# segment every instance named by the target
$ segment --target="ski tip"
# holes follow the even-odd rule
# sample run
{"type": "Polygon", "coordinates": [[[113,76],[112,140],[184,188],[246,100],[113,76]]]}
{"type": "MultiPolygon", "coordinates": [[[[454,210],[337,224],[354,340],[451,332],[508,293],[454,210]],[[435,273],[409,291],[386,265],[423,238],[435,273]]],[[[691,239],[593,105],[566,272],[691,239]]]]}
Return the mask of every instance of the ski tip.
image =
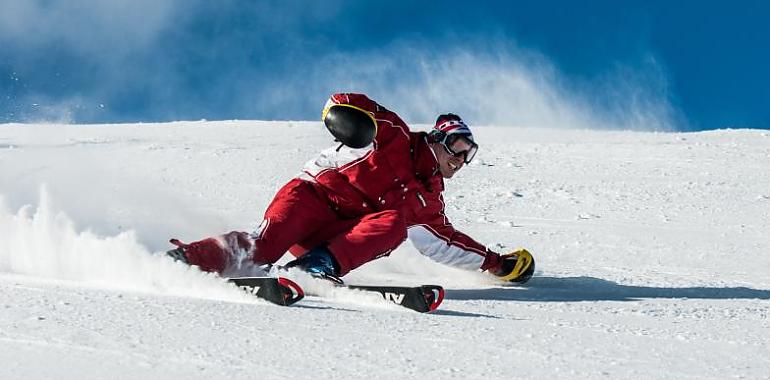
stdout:
{"type": "Polygon", "coordinates": [[[347,285],[348,288],[379,293],[385,300],[415,311],[422,313],[428,313],[438,309],[444,299],[445,293],[443,287],[438,285],[420,285],[412,287],[406,286],[379,286],[357,285],[347,285]]]}
{"type": "Polygon", "coordinates": [[[248,293],[260,298],[281,306],[289,306],[299,301],[304,298],[305,294],[301,286],[288,278],[280,277],[275,277],[264,276],[260,277],[239,277],[229,278],[227,281],[234,284],[248,293]]]}
{"type": "Polygon", "coordinates": [[[422,288],[425,299],[427,306],[426,312],[430,313],[438,309],[444,299],[445,291],[443,287],[436,285],[424,285],[420,287],[422,288]]]}
{"type": "Polygon", "coordinates": [[[288,306],[297,302],[304,298],[305,295],[303,290],[298,284],[291,280],[282,276],[277,279],[280,285],[284,287],[286,291],[283,294],[283,298],[284,302],[282,303],[284,306],[288,306]]]}

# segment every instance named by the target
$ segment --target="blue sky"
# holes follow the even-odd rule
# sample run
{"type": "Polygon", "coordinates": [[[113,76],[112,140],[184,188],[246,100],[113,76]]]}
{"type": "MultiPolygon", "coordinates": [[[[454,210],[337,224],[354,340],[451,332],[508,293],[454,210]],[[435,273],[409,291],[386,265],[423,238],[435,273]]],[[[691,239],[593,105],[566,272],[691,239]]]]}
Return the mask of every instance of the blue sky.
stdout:
{"type": "Polygon", "coordinates": [[[60,121],[86,123],[221,119],[317,120],[325,97],[336,91],[363,91],[412,122],[431,122],[437,113],[451,111],[462,114],[470,123],[561,127],[657,130],[697,130],[721,128],[770,128],[770,2],[764,1],[531,1],[336,1],[314,2],[291,1],[115,0],[1,0],[0,15],[0,122],[60,121]]]}

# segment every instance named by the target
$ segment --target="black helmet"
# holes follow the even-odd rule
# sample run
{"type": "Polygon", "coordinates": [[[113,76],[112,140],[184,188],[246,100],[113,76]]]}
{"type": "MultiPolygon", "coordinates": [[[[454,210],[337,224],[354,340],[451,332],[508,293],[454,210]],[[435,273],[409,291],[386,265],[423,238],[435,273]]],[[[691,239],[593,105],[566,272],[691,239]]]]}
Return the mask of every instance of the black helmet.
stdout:
{"type": "Polygon", "coordinates": [[[377,131],[377,125],[375,119],[369,112],[354,106],[346,104],[334,104],[325,110],[323,116],[323,120],[326,127],[335,138],[338,141],[345,145],[356,149],[365,147],[372,143],[377,131]]]}

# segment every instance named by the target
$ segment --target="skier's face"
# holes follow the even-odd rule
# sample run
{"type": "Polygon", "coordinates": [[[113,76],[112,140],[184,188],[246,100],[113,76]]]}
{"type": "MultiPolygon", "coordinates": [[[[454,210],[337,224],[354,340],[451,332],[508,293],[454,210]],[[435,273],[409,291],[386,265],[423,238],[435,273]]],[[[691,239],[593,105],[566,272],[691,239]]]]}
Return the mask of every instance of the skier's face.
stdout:
{"type": "Polygon", "coordinates": [[[472,140],[465,136],[461,135],[449,135],[442,141],[434,143],[434,149],[438,162],[440,172],[444,178],[450,178],[458,171],[462,168],[464,164],[469,163],[474,157],[479,147],[472,140]]]}
{"type": "Polygon", "coordinates": [[[464,163],[464,155],[452,155],[439,143],[433,143],[433,148],[438,162],[439,170],[443,178],[451,179],[453,175],[463,167],[464,163]]]}

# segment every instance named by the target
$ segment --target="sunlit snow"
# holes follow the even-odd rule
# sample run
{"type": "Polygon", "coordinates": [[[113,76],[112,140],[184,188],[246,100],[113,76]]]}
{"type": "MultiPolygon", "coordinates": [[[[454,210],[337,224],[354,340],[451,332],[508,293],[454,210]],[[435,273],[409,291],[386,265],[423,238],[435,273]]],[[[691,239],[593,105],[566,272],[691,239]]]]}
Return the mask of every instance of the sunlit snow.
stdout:
{"type": "Polygon", "coordinates": [[[110,379],[401,378],[439,379],[454,378],[762,378],[770,371],[768,360],[770,299],[770,133],[754,130],[727,130],[693,133],[667,133],[536,129],[480,126],[474,129],[480,148],[477,159],[446,184],[447,212],[456,227],[499,252],[526,246],[536,257],[538,271],[527,287],[503,286],[484,274],[452,269],[429,261],[407,243],[387,257],[360,268],[345,278],[349,283],[442,284],[448,297],[438,312],[420,315],[359,294],[320,289],[325,297],[310,297],[293,307],[279,307],[252,298],[220,280],[162,257],[171,236],[189,241],[224,232],[254,228],[275,191],[298,173],[304,162],[333,143],[319,122],[240,122],[232,121],[118,125],[0,125],[0,363],[0,379],[110,379]]]}

